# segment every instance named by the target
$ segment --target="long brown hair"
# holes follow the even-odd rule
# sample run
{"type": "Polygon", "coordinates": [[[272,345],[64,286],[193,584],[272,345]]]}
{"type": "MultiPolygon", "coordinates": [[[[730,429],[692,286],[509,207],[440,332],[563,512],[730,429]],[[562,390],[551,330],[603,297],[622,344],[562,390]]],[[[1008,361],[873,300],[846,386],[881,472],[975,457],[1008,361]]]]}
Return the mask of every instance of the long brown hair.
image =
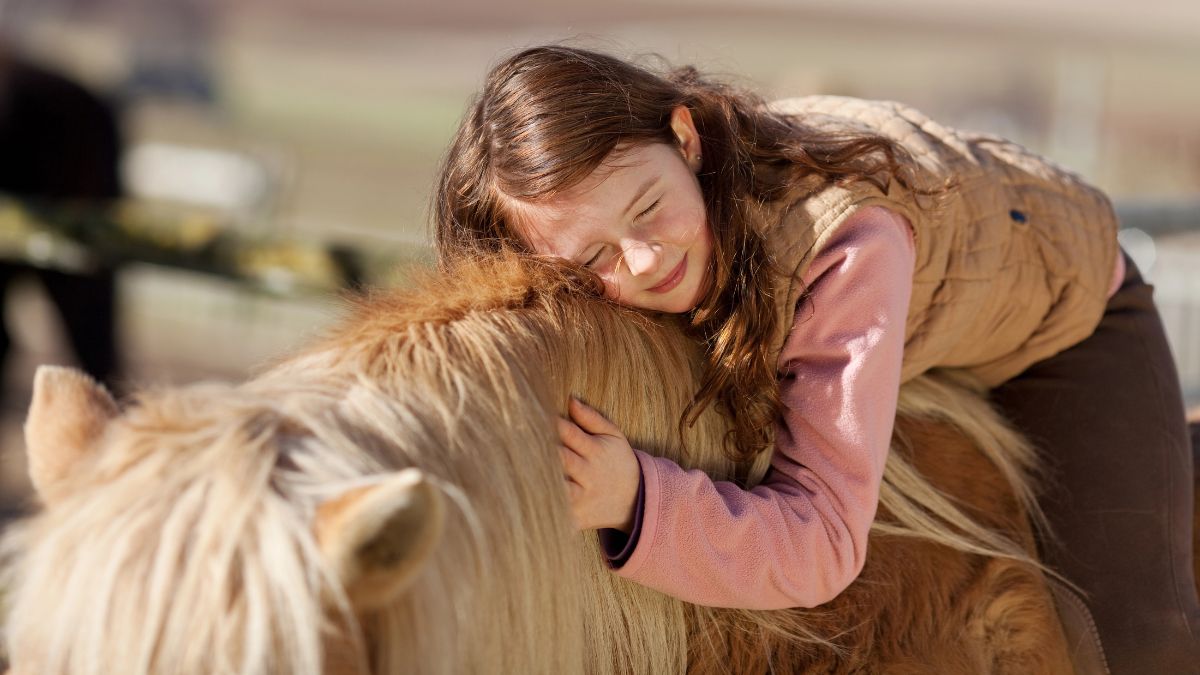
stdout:
{"type": "Polygon", "coordinates": [[[444,159],[434,200],[435,240],[443,265],[463,255],[490,255],[506,249],[528,250],[512,223],[511,200],[533,201],[553,197],[587,178],[620,144],[677,143],[669,122],[672,110],[681,104],[689,109],[701,140],[703,162],[698,176],[714,241],[709,290],[690,314],[690,328],[705,345],[708,359],[703,383],[680,423],[688,424],[707,406],[717,402],[735,421],[725,449],[731,458],[742,461],[770,447],[773,424],[780,410],[776,368],[762,342],[777,331],[775,285],[756,207],[796,193],[797,185],[815,190],[828,184],[870,180],[885,192],[890,179],[911,190],[914,174],[908,153],[889,139],[856,131],[833,134],[808,128],[800,120],[766,110],[763,99],[749,91],[707,78],[690,65],[658,72],[612,56],[578,48],[554,45],[523,50],[495,65],[462,121],[444,159]]]}

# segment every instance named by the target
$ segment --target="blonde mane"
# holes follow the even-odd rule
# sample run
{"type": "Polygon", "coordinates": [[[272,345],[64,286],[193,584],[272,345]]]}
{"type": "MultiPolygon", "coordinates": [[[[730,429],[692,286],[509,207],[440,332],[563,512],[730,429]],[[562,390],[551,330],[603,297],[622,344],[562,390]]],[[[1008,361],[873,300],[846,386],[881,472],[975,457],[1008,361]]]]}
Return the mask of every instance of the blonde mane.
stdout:
{"type": "MultiPolygon", "coordinates": [[[[769,457],[736,467],[719,450],[727,422],[711,409],[680,440],[677,423],[694,390],[701,362],[695,346],[670,325],[596,298],[586,283],[556,264],[505,259],[428,277],[407,290],[354,299],[349,318],[329,335],[242,385],[209,384],[145,392],[129,403],[90,455],[66,480],[66,496],[10,531],[3,540],[6,639],[13,665],[34,664],[30,673],[249,673],[678,672],[744,630],[765,645],[788,642],[837,651],[837,635],[812,630],[805,613],[721,610],[692,606],[621,579],[605,569],[595,535],[571,529],[552,421],[574,392],[610,415],[636,446],[748,486],[762,480],[769,457]],[[310,523],[319,503],[405,467],[419,467],[449,499],[444,534],[428,565],[397,601],[379,610],[356,613],[319,552],[310,523]],[[671,373],[647,387],[646,373],[671,373]]],[[[1040,570],[1027,554],[1028,544],[995,534],[933,488],[907,461],[914,451],[899,432],[885,471],[882,512],[872,536],[920,538],[965,552],[1016,559],[1040,570]]],[[[951,377],[923,377],[902,388],[900,415],[952,422],[997,465],[1027,512],[1034,515],[1031,451],[984,403],[951,377]]]]}

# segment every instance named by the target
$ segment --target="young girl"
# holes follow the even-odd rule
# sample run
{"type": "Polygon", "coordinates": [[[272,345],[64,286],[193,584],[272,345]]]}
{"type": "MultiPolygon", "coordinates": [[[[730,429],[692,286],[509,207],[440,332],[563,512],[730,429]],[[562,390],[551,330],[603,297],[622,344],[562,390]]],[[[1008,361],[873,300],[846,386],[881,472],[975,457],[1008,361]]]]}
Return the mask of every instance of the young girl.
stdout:
{"type": "Polygon", "coordinates": [[[506,246],[573,260],[599,275],[610,298],[642,309],[685,314],[707,353],[707,372],[691,411],[717,404],[734,415],[730,454],[747,459],[774,443],[770,473],[749,491],[632,448],[619,429],[577,400],[560,426],[566,483],[577,526],[598,529],[612,568],[624,577],[696,604],[763,609],[820,605],[848,587],[863,566],[901,383],[935,366],[965,369],[991,387],[995,403],[1049,455],[1059,482],[1042,503],[1064,546],[1045,546],[1044,559],[1083,589],[1100,638],[1093,656],[1117,673],[1200,672],[1200,618],[1191,566],[1192,467],[1178,382],[1148,286],[1115,242],[1117,224],[1107,197],[1077,177],[1003,139],[955,131],[897,103],[813,96],[767,106],[751,94],[709,81],[689,67],[660,74],[604,54],[555,45],[525,50],[495,66],[461,124],[441,172],[436,208],[439,255],[488,255],[506,246]]]}

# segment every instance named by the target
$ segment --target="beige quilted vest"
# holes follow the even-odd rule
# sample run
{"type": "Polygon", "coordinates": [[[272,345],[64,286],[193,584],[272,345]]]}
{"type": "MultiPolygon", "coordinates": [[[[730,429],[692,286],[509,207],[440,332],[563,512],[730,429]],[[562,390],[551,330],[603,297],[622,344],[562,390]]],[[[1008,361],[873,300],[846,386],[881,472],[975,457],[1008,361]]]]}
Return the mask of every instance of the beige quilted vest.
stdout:
{"type": "Polygon", "coordinates": [[[881,205],[905,215],[914,228],[916,248],[913,293],[906,323],[901,382],[937,366],[966,369],[991,387],[1008,380],[1032,364],[1072,346],[1091,334],[1102,316],[1117,250],[1117,219],[1106,196],[1071,173],[1013,143],[997,137],[959,131],[940,125],[913,109],[896,103],[827,96],[814,96],[775,102],[772,109],[799,116],[808,125],[832,131],[851,128],[874,132],[898,141],[919,161],[919,185],[936,186],[949,176],[957,177],[960,185],[935,211],[922,210],[911,195],[893,181],[886,195],[865,181],[848,187],[826,187],[812,196],[767,205],[763,215],[769,249],[777,268],[788,278],[779,280],[776,299],[782,320],[771,357],[777,360],[803,289],[798,280],[846,218],[863,206],[881,205]]]}

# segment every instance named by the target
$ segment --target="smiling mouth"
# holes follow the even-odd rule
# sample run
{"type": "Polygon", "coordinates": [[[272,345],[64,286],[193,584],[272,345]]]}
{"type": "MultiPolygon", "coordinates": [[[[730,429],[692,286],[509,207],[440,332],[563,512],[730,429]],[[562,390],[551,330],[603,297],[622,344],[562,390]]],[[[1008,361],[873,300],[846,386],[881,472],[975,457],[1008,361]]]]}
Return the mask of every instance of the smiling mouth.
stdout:
{"type": "Polygon", "coordinates": [[[647,289],[648,292],[659,293],[664,293],[673,289],[682,279],[686,271],[686,266],[687,256],[685,255],[678,265],[671,271],[665,279],[655,286],[647,289]]]}

